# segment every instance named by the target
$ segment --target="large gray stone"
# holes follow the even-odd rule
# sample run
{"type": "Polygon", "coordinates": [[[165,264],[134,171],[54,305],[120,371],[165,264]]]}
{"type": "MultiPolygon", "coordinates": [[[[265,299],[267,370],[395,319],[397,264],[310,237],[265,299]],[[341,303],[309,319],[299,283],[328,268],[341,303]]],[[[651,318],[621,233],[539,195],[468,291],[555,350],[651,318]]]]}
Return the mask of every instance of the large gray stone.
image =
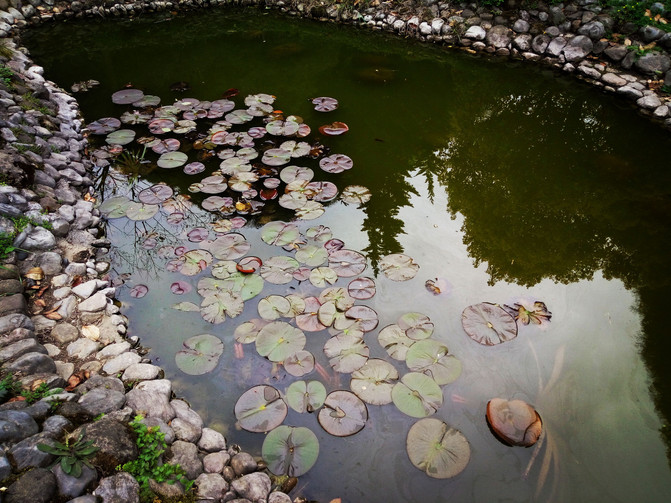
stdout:
{"type": "Polygon", "coordinates": [[[122,372],[131,365],[139,363],[142,359],[141,356],[136,353],[126,352],[115,357],[106,362],[103,367],[103,371],[108,374],[113,375],[122,372]]]}
{"type": "Polygon", "coordinates": [[[510,45],[512,38],[512,31],[507,26],[501,25],[494,26],[487,32],[486,39],[487,44],[496,48],[506,48],[510,45]]]}
{"type": "Polygon", "coordinates": [[[532,39],[531,46],[533,52],[539,54],[543,54],[546,50],[551,40],[550,36],[543,34],[539,34],[532,39]]]}
{"type": "Polygon", "coordinates": [[[96,342],[86,338],[81,338],[69,344],[66,348],[67,353],[71,357],[75,357],[79,359],[85,359],[93,353],[98,351],[100,347],[100,344],[96,342]]]}
{"type": "Polygon", "coordinates": [[[210,428],[204,427],[202,430],[200,439],[198,443],[198,447],[205,452],[212,452],[221,451],[226,449],[226,439],[222,434],[210,428]]]}
{"type": "Polygon", "coordinates": [[[223,499],[224,495],[229,488],[229,484],[220,474],[214,473],[201,473],[195,481],[195,485],[197,488],[197,499],[205,500],[209,502],[220,503],[224,501],[223,499]]]}
{"type": "Polygon", "coordinates": [[[230,465],[234,470],[236,475],[240,476],[254,472],[258,470],[258,464],[250,454],[245,452],[241,452],[234,455],[230,461],[230,465]]]}
{"type": "Polygon", "coordinates": [[[563,53],[567,62],[575,62],[584,59],[592,50],[594,45],[592,41],[589,37],[582,35],[578,35],[578,36],[571,38],[564,48],[563,53]]]}
{"type": "Polygon", "coordinates": [[[0,317],[0,334],[5,334],[3,333],[9,332],[17,328],[25,328],[33,331],[35,327],[31,319],[27,316],[23,314],[11,314],[4,316],[0,317]]]}
{"type": "Polygon", "coordinates": [[[231,457],[229,453],[225,451],[219,451],[210,453],[204,456],[203,461],[203,465],[205,472],[210,473],[221,473],[226,465],[229,463],[231,457]]]}
{"type": "Polygon", "coordinates": [[[139,484],[131,475],[125,472],[121,472],[112,476],[103,478],[93,494],[101,498],[103,503],[139,503],[139,484]]]}
{"type": "Polygon", "coordinates": [[[85,394],[80,398],[79,402],[82,407],[94,417],[104,413],[108,413],[122,408],[125,403],[125,394],[121,392],[101,387],[97,387],[85,394]]]}
{"type": "Polygon", "coordinates": [[[668,55],[656,52],[645,54],[634,62],[634,68],[647,75],[654,76],[662,75],[671,68],[671,60],[668,55]]]}
{"type": "Polygon", "coordinates": [[[261,500],[262,501],[266,501],[271,489],[271,480],[267,474],[260,472],[255,472],[236,479],[231,484],[232,489],[240,496],[254,502],[261,500]]]}
{"type": "Polygon", "coordinates": [[[656,95],[652,94],[652,95],[643,96],[637,100],[637,105],[645,109],[652,110],[656,109],[658,107],[662,104],[660,100],[656,95]]]}
{"type": "Polygon", "coordinates": [[[593,40],[598,40],[604,36],[606,32],[604,25],[599,21],[592,21],[585,24],[578,29],[578,34],[586,36],[593,40]]]}
{"type": "Polygon", "coordinates": [[[470,26],[464,35],[465,38],[473,40],[477,40],[481,41],[485,39],[488,33],[481,27],[477,25],[472,25],[474,26],[470,26]]]}
{"type": "Polygon", "coordinates": [[[553,56],[558,57],[561,53],[564,48],[567,44],[567,40],[563,37],[557,37],[552,39],[548,45],[546,52],[547,53],[553,56]]]}
{"type": "Polygon", "coordinates": [[[137,413],[141,413],[148,417],[157,417],[167,423],[175,416],[175,412],[170,403],[170,397],[172,390],[170,381],[162,378],[161,380],[143,381],[130,391],[126,395],[127,404],[137,413]]]}
{"type": "Polygon", "coordinates": [[[48,503],[55,497],[57,488],[55,477],[50,471],[42,468],[36,468],[21,475],[18,480],[8,487],[4,499],[4,503],[48,503]]]}
{"type": "Polygon", "coordinates": [[[51,454],[42,451],[37,448],[38,444],[43,443],[53,445],[54,441],[52,437],[46,433],[38,433],[19,442],[10,448],[7,454],[15,468],[19,471],[31,467],[39,467],[43,468],[47,467],[55,460],[55,456],[51,454]]]}
{"type": "Polygon", "coordinates": [[[198,449],[193,443],[177,440],[172,444],[171,449],[172,456],[168,462],[175,465],[178,464],[184,469],[189,479],[196,479],[203,471],[203,465],[198,455],[198,449]]]}
{"type": "Polygon", "coordinates": [[[106,305],[107,307],[108,299],[104,293],[99,291],[80,303],[78,306],[79,312],[99,312],[105,309],[106,305]]]}
{"type": "Polygon", "coordinates": [[[0,297],[0,316],[16,313],[24,313],[27,309],[27,304],[25,298],[22,294],[18,293],[13,295],[5,295],[0,297]]]}
{"type": "Polygon", "coordinates": [[[639,31],[641,37],[645,43],[649,43],[657,40],[663,37],[666,32],[654,26],[647,25],[642,27],[639,31]]]}
{"type": "Polygon", "coordinates": [[[50,231],[42,227],[37,226],[33,229],[22,243],[21,247],[27,250],[48,250],[52,248],[56,245],[56,239],[50,231]]]}
{"type": "Polygon", "coordinates": [[[79,336],[79,332],[77,328],[69,323],[65,322],[57,324],[52,330],[51,335],[52,339],[59,344],[66,344],[70,342],[75,341],[79,336]]]}
{"type": "Polygon", "coordinates": [[[615,87],[620,87],[626,85],[627,81],[621,77],[613,73],[605,73],[600,79],[606,84],[615,87]]]}
{"type": "Polygon", "coordinates": [[[91,459],[91,463],[101,469],[103,473],[110,473],[114,471],[116,467],[137,458],[138,454],[138,449],[133,434],[127,426],[113,419],[104,416],[101,420],[80,427],[72,434],[77,438],[82,431],[85,431],[85,438],[91,440],[99,449],[91,459]]]}
{"type": "Polygon", "coordinates": [[[43,353],[37,352],[30,352],[19,357],[7,366],[8,369],[14,372],[20,372],[27,375],[41,373],[48,373],[55,374],[57,369],[55,363],[50,357],[43,353]]]}
{"type": "Polygon", "coordinates": [[[97,471],[82,464],[82,472],[78,478],[71,475],[65,474],[59,462],[52,470],[56,478],[59,494],[64,497],[69,498],[73,498],[82,495],[86,490],[91,488],[97,481],[97,471]]]}
{"type": "Polygon", "coordinates": [[[43,345],[38,343],[35,339],[27,338],[9,345],[0,350],[0,364],[18,357],[26,353],[35,352],[47,354],[47,350],[43,345]]]}
{"type": "Polygon", "coordinates": [[[0,442],[6,442],[15,443],[39,432],[39,427],[35,420],[27,413],[22,411],[8,410],[0,411],[0,442]]]}
{"type": "Polygon", "coordinates": [[[144,363],[137,363],[129,366],[124,372],[121,379],[125,382],[130,381],[154,380],[161,372],[161,368],[152,364],[144,363]]]}
{"type": "Polygon", "coordinates": [[[278,491],[273,491],[268,497],[267,503],[291,503],[291,498],[286,494],[282,492],[278,491]]]}

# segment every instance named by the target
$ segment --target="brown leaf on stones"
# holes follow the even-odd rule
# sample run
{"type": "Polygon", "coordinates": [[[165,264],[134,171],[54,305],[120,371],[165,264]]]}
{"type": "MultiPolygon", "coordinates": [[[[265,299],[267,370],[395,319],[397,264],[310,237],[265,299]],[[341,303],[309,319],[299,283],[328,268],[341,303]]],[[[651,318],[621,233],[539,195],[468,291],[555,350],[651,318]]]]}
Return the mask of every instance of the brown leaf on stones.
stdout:
{"type": "Polygon", "coordinates": [[[55,312],[46,313],[44,316],[49,319],[57,321],[62,319],[62,316],[58,313],[54,311],[55,312]]]}

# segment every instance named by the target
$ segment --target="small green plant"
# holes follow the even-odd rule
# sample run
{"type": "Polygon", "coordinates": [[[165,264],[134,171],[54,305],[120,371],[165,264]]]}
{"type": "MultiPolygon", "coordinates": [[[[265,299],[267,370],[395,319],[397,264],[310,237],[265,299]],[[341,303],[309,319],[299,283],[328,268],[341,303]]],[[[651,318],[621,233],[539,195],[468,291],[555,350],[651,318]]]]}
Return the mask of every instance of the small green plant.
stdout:
{"type": "Polygon", "coordinates": [[[65,443],[57,442],[52,445],[41,443],[37,445],[38,450],[57,456],[57,460],[53,465],[60,463],[63,472],[76,478],[82,475],[82,466],[85,465],[93,470],[93,467],[88,460],[91,457],[100,449],[94,445],[93,439],[84,441],[85,429],[82,430],[77,440],[73,442],[69,436],[66,436],[65,443]]]}
{"type": "Polygon", "coordinates": [[[14,53],[13,49],[7,46],[6,40],[2,40],[0,43],[0,57],[3,57],[7,59],[11,59],[13,57],[14,53]]]}
{"type": "Polygon", "coordinates": [[[38,387],[33,390],[22,390],[20,394],[25,398],[25,400],[28,404],[32,404],[46,397],[63,392],[63,388],[54,388],[52,389],[48,387],[47,383],[41,383],[38,387]]]}
{"type": "Polygon", "coordinates": [[[656,27],[664,31],[671,31],[671,26],[666,19],[661,17],[661,13],[654,10],[653,5],[657,0],[602,0],[602,3],[613,9],[612,15],[617,24],[633,23],[638,26],[644,26],[648,25],[656,27]]]}
{"type": "Polygon", "coordinates": [[[22,96],[22,102],[20,106],[24,110],[36,110],[46,115],[51,114],[51,110],[42,104],[41,100],[33,95],[32,93],[28,92],[22,96]]]}
{"type": "Polygon", "coordinates": [[[660,89],[661,92],[665,94],[671,94],[671,85],[663,85],[660,89]]]}
{"type": "Polygon", "coordinates": [[[167,447],[164,438],[164,433],[160,432],[158,427],[148,427],[141,422],[143,416],[139,415],[129,424],[137,436],[136,443],[139,450],[139,454],[136,460],[118,466],[117,470],[125,471],[134,476],[140,485],[140,499],[144,502],[153,502],[154,494],[149,485],[149,480],[152,479],[159,483],[164,482],[171,484],[179,482],[183,485],[186,491],[190,490],[194,482],[188,479],[184,470],[180,465],[162,464],[162,455],[167,447]]]}
{"type": "Polygon", "coordinates": [[[12,79],[14,75],[14,73],[10,68],[3,64],[4,65],[0,65],[0,81],[5,84],[3,85],[9,86],[13,85],[12,84],[12,79]]]}
{"type": "MultiPolygon", "coordinates": [[[[0,380],[0,402],[3,402],[8,399],[14,396],[20,392],[20,383],[14,378],[13,374],[9,373],[0,380]]],[[[0,252],[1,254],[1,247],[0,252]]]]}

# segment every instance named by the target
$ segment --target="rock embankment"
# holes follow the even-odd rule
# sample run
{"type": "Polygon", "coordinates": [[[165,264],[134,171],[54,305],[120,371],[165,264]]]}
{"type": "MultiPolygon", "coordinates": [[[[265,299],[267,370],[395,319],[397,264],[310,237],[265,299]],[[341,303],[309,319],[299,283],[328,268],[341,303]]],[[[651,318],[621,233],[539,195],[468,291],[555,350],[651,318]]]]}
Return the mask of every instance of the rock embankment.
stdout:
{"type": "MultiPolygon", "coordinates": [[[[4,262],[0,270],[0,362],[3,376],[10,374],[27,391],[63,389],[29,404],[33,400],[11,401],[0,405],[0,480],[7,488],[2,499],[7,503],[69,502],[139,502],[139,481],[116,467],[138,458],[137,438],[128,424],[140,413],[146,425],[160,428],[169,447],[163,461],[181,466],[195,485],[189,501],[220,501],[290,503],[288,495],[275,491],[270,477],[250,454],[239,452],[239,447],[228,445],[222,434],[208,427],[188,403],[175,397],[170,380],[164,379],[162,370],[145,358],[137,340],[126,339],[127,321],[113,301],[117,290],[104,278],[109,265],[103,258],[110,247],[101,230],[101,220],[94,203],[93,181],[76,100],[43,78],[42,69],[7,41],[4,47],[13,55],[2,62],[9,70],[0,82],[0,174],[0,231],[4,262]],[[84,465],[78,478],[64,472],[54,455],[37,448],[38,444],[63,443],[67,434],[75,442],[81,432],[100,449],[89,459],[95,470],[84,465]]],[[[162,501],[179,501],[185,492],[181,484],[151,484],[162,501]]]]}

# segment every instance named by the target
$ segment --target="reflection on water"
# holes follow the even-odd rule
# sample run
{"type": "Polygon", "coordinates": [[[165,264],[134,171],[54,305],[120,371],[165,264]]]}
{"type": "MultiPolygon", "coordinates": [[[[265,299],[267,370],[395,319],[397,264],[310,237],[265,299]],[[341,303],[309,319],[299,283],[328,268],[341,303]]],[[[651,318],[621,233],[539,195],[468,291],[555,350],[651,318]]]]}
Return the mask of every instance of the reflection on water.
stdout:
{"type": "MultiPolygon", "coordinates": [[[[369,407],[370,423],[356,436],[335,441],[315,425],[315,417],[290,413],[287,424],[309,426],[319,437],[323,452],[314,468],[300,480],[306,495],[323,500],[342,495],[344,501],[665,501],[671,489],[671,478],[659,432],[671,416],[671,380],[664,360],[671,344],[665,332],[665,304],[669,296],[670,181],[664,158],[671,146],[668,136],[600,95],[546,71],[467,57],[335,27],[263,17],[211,13],[159,23],[138,22],[103,26],[70,25],[58,48],[43,33],[28,40],[34,55],[60,85],[94,77],[107,86],[80,97],[86,119],[119,114],[108,95],[130,80],[169,102],[178,95],[168,92],[170,82],[189,80],[194,98],[215,99],[228,87],[240,87],[243,93],[273,92],[283,110],[303,116],[314,129],[327,120],[308,106],[307,97],[332,94],[342,106],[330,120],[344,120],[351,127],[347,136],[323,139],[326,145],[355,159],[355,169],[330,178],[341,187],[355,183],[371,188],[374,198],[360,209],[333,203],[321,219],[300,227],[325,224],[351,248],[365,251],[373,270],[382,255],[404,251],[422,265],[418,277],[402,285],[378,278],[378,294],[366,304],[380,312],[380,329],[411,309],[428,314],[437,327],[437,335],[464,364],[463,376],[444,389],[445,405],[436,415],[464,433],[472,447],[471,463],[461,475],[448,481],[429,480],[412,468],[405,453],[405,435],[412,421],[392,407],[369,407]],[[524,326],[516,340],[494,348],[480,347],[463,334],[460,313],[469,304],[484,301],[510,303],[522,298],[544,300],[555,316],[545,331],[524,326]],[[539,450],[504,447],[493,438],[484,421],[484,405],[494,396],[523,399],[537,406],[548,436],[539,450]],[[434,297],[424,289],[424,280],[437,277],[449,280],[451,294],[434,297]]],[[[113,221],[107,231],[117,247],[117,272],[135,272],[131,284],[149,282],[150,294],[140,300],[121,294],[133,333],[154,349],[150,354],[175,380],[175,389],[244,448],[259,449],[262,437],[233,430],[232,402],[251,385],[262,382],[271,366],[249,347],[240,361],[230,351],[235,324],[257,316],[253,302],[235,322],[212,327],[193,313],[178,313],[168,307],[178,300],[200,301],[196,293],[175,299],[168,288],[176,276],[162,274],[163,260],[141,246],[148,239],[178,242],[179,233],[160,220],[142,223],[113,221]],[[184,376],[174,366],[174,354],[188,336],[211,332],[221,336],[227,349],[211,380],[184,376]]],[[[185,193],[192,180],[157,169],[141,185],[163,180],[185,193]]],[[[272,255],[252,223],[242,231],[261,258],[272,255]]],[[[283,391],[293,380],[281,371],[270,378],[283,391]]],[[[190,227],[207,220],[211,215],[196,209],[189,216],[190,227]]],[[[348,375],[329,388],[349,387],[348,375]]],[[[262,294],[287,293],[283,287],[271,287],[262,294]]],[[[377,331],[367,342],[375,356],[377,331]]],[[[53,27],[50,36],[57,37],[62,27],[53,27]]],[[[290,286],[304,293],[305,284],[290,286]]]]}

